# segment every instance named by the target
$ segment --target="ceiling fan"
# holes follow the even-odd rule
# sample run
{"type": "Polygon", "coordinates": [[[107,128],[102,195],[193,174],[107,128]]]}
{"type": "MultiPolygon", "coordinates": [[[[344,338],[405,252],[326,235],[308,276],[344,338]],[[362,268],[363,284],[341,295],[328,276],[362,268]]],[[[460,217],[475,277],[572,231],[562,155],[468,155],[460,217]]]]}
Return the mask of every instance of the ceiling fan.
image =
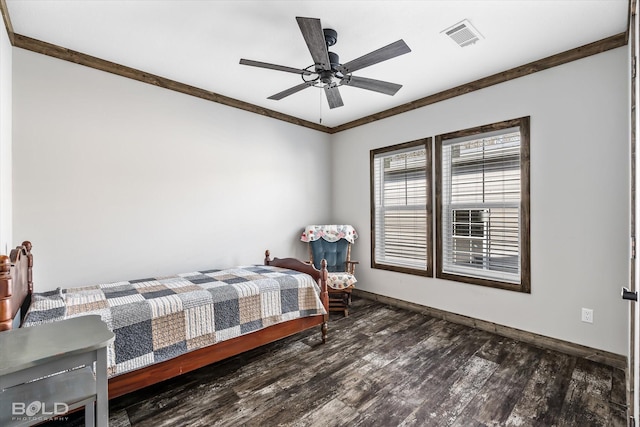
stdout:
{"type": "Polygon", "coordinates": [[[328,48],[337,42],[337,32],[332,29],[323,29],[320,20],[315,18],[295,17],[312,57],[314,64],[302,69],[245,59],[240,59],[240,64],[293,73],[301,75],[303,83],[297,85],[268,97],[268,99],[279,100],[309,87],[315,87],[324,88],[330,109],[344,106],[338,87],[344,85],[373,91],[393,96],[403,85],[362,77],[353,76],[352,73],[358,70],[412,51],[402,39],[343,64],[339,64],[339,56],[333,52],[329,52],[328,48]]]}

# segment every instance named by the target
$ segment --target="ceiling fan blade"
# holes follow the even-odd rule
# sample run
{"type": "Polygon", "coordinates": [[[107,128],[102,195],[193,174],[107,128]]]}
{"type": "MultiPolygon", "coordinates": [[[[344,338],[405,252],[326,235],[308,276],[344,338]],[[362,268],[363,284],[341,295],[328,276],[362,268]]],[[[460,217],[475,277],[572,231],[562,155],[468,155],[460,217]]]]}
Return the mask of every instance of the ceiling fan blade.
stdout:
{"type": "Polygon", "coordinates": [[[309,71],[301,69],[273,64],[258,61],[243,59],[241,59],[240,62],[241,65],[245,65],[263,68],[287,72],[304,75],[308,75],[313,74],[309,71]]]}
{"type": "Polygon", "coordinates": [[[357,58],[342,65],[339,69],[345,74],[347,74],[375,64],[410,52],[411,50],[402,39],[357,58]]]}
{"type": "Polygon", "coordinates": [[[323,70],[330,70],[331,68],[328,52],[323,30],[319,19],[313,18],[296,17],[298,24],[315,64],[323,70]]]}
{"type": "Polygon", "coordinates": [[[298,92],[302,90],[312,86],[314,84],[310,82],[306,82],[301,84],[300,84],[273,95],[267,98],[268,99],[276,100],[280,100],[288,96],[298,92]]]}
{"type": "Polygon", "coordinates": [[[338,88],[337,86],[325,86],[324,88],[327,99],[330,109],[340,107],[344,105],[338,88]]]}
{"type": "Polygon", "coordinates": [[[351,76],[343,79],[343,84],[359,88],[377,92],[393,96],[402,86],[402,85],[384,81],[373,79],[355,76],[351,76]]]}

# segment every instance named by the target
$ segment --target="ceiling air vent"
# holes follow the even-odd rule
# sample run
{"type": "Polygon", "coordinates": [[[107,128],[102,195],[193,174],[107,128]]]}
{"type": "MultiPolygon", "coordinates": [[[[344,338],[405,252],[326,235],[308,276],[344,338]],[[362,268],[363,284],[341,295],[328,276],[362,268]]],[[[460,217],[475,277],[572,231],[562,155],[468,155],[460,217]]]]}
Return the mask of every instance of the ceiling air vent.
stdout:
{"type": "Polygon", "coordinates": [[[466,19],[440,32],[443,33],[449,37],[461,47],[469,46],[469,45],[473,44],[483,37],[482,36],[477,29],[474,28],[469,21],[466,19]]]}

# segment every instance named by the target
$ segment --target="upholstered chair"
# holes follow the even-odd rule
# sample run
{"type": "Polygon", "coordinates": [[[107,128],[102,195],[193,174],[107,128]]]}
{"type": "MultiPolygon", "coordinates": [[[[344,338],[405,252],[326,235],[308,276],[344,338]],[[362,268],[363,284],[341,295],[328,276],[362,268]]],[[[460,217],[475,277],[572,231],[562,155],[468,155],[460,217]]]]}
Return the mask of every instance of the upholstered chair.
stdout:
{"type": "Polygon", "coordinates": [[[351,260],[351,246],[357,237],[355,229],[349,225],[311,225],[306,227],[302,235],[301,240],[308,243],[310,261],[316,268],[320,268],[320,264],[323,258],[327,261],[327,268],[329,272],[328,280],[329,310],[343,312],[347,317],[351,301],[351,293],[356,284],[355,267],[359,262],[351,260]]]}

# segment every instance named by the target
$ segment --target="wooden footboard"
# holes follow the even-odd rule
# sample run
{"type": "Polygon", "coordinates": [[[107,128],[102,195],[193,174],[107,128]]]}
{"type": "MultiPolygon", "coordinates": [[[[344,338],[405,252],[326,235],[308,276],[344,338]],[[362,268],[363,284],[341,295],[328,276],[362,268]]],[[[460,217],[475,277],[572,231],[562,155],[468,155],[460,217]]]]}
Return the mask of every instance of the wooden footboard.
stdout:
{"type": "Polygon", "coordinates": [[[327,280],[328,276],[327,263],[324,258],[321,262],[321,270],[317,270],[312,263],[306,263],[294,258],[285,258],[281,259],[275,258],[271,261],[269,250],[265,250],[265,265],[270,265],[278,267],[291,269],[297,271],[303,272],[312,276],[317,282],[320,288],[320,299],[327,313],[324,317],[324,321],[322,324],[322,342],[326,343],[329,311],[329,301],[327,280]]]}
{"type": "Polygon", "coordinates": [[[33,259],[31,252],[32,246],[29,241],[25,241],[19,246],[12,250],[9,256],[4,255],[0,255],[0,331],[8,330],[20,326],[21,321],[29,306],[33,289],[32,275],[33,259]]]}
{"type": "MultiPolygon", "coordinates": [[[[269,251],[266,251],[264,264],[298,271],[311,275],[317,282],[320,288],[322,302],[327,314],[300,318],[273,325],[257,331],[184,354],[166,361],[110,378],[109,383],[109,399],[114,398],[199,368],[317,326],[321,326],[322,342],[326,342],[328,315],[327,272],[325,260],[322,264],[322,270],[317,270],[311,265],[292,258],[270,259],[269,251]]],[[[33,289],[32,276],[33,258],[31,252],[32,247],[30,242],[25,241],[22,245],[13,250],[9,256],[0,256],[0,331],[19,326],[29,306],[33,289]]]]}
{"type": "Polygon", "coordinates": [[[264,264],[299,271],[310,275],[318,282],[321,292],[321,300],[327,314],[296,319],[273,325],[266,328],[181,355],[177,357],[120,375],[113,377],[109,379],[109,398],[111,399],[160,382],[259,347],[317,326],[321,326],[322,342],[326,341],[327,333],[328,311],[327,276],[326,261],[322,262],[322,270],[318,270],[312,265],[305,263],[293,258],[271,259],[268,249],[265,253],[264,264]]]}

